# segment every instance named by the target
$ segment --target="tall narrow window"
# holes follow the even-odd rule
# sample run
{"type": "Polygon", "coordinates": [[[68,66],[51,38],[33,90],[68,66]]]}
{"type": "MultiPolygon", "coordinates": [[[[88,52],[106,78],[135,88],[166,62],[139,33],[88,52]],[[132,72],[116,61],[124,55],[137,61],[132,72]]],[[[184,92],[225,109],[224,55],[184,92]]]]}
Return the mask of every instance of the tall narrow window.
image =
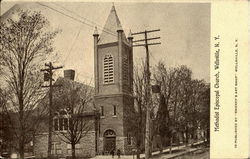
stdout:
{"type": "Polygon", "coordinates": [[[64,130],[68,130],[69,128],[69,123],[67,122],[69,122],[68,118],[64,118],[63,120],[64,120],[63,126],[64,124],[64,130]]]}
{"type": "Polygon", "coordinates": [[[62,131],[63,129],[63,118],[59,118],[59,130],[62,131]]]}
{"type": "Polygon", "coordinates": [[[69,130],[69,128],[72,123],[70,121],[71,118],[69,114],[67,114],[67,112],[63,110],[64,111],[60,111],[60,113],[56,112],[58,113],[55,113],[55,116],[53,120],[54,128],[55,131],[65,131],[69,130]]]}
{"type": "Polygon", "coordinates": [[[113,115],[116,116],[116,105],[113,105],[113,115]]]}
{"type": "Polygon", "coordinates": [[[114,63],[113,56],[109,54],[110,55],[105,55],[104,58],[103,64],[103,68],[104,84],[106,84],[113,83],[114,81],[114,63]]]}
{"type": "Polygon", "coordinates": [[[59,119],[57,118],[55,119],[54,120],[54,130],[57,131],[59,130],[59,119]]]}
{"type": "Polygon", "coordinates": [[[101,116],[104,116],[104,108],[105,107],[101,106],[101,116]]]}
{"type": "Polygon", "coordinates": [[[128,145],[131,145],[132,143],[132,141],[130,133],[128,133],[127,136],[127,141],[128,145]]]}

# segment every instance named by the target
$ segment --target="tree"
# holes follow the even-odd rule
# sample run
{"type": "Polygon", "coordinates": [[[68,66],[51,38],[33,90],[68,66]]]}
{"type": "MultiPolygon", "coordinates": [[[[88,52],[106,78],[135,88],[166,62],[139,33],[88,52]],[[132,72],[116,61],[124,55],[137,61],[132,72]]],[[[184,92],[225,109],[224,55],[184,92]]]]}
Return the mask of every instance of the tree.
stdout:
{"type": "Polygon", "coordinates": [[[145,122],[146,118],[145,97],[145,81],[146,83],[145,78],[146,78],[143,67],[142,67],[134,70],[134,80],[133,80],[135,105],[136,109],[135,114],[130,114],[130,115],[135,117],[135,119],[131,125],[132,125],[131,128],[135,139],[135,143],[137,151],[137,159],[140,159],[140,154],[142,150],[144,137],[145,135],[145,122]],[[139,70],[143,70],[142,72],[139,70]]]}
{"type": "Polygon", "coordinates": [[[146,106],[148,102],[150,106],[149,108],[150,116],[150,125],[149,146],[149,155],[151,155],[153,143],[152,144],[154,134],[153,125],[154,114],[154,110],[157,104],[155,104],[154,100],[155,96],[150,96],[150,98],[147,97],[146,92],[147,87],[146,82],[146,74],[145,63],[143,60],[140,65],[135,69],[134,68],[133,87],[133,94],[135,102],[135,112],[130,113],[131,117],[136,119],[132,121],[130,125],[131,132],[133,132],[133,134],[137,151],[137,159],[141,158],[140,157],[140,153],[144,150],[144,146],[146,126],[146,106]]]}
{"type": "Polygon", "coordinates": [[[204,130],[206,131],[206,138],[208,143],[210,143],[210,85],[206,84],[203,89],[201,93],[200,101],[201,103],[200,111],[199,115],[200,127],[204,130]]]}
{"type": "Polygon", "coordinates": [[[0,151],[1,155],[3,152],[9,151],[11,146],[13,135],[9,126],[10,122],[10,121],[7,115],[5,110],[7,103],[7,92],[6,92],[0,88],[0,149],[1,147],[0,151]]]}
{"type": "Polygon", "coordinates": [[[71,144],[72,154],[72,159],[76,159],[75,147],[80,141],[81,139],[89,133],[89,131],[93,129],[94,123],[89,119],[85,117],[86,113],[88,113],[88,107],[90,107],[93,101],[92,100],[93,92],[93,88],[87,85],[82,84],[72,81],[66,79],[63,79],[57,83],[62,85],[61,87],[56,89],[54,93],[54,110],[59,112],[63,110],[63,114],[59,114],[58,118],[56,119],[60,126],[60,122],[64,122],[65,118],[67,123],[69,124],[64,124],[64,130],[66,131],[55,131],[55,132],[60,139],[64,142],[68,144],[71,144]],[[60,120],[60,117],[65,117],[64,119],[62,118],[60,120]],[[65,128],[65,125],[67,125],[67,128],[65,128]]]}
{"type": "Polygon", "coordinates": [[[30,133],[34,133],[36,129],[38,120],[34,120],[33,111],[40,102],[44,96],[44,92],[40,88],[43,82],[41,74],[39,70],[46,59],[53,51],[53,46],[52,48],[53,40],[59,31],[50,32],[46,30],[48,28],[49,24],[48,20],[39,12],[21,11],[17,11],[18,18],[17,20],[9,19],[6,21],[1,21],[0,36],[0,47],[1,51],[0,60],[0,67],[4,72],[3,74],[5,81],[10,93],[8,97],[11,102],[11,106],[7,109],[10,116],[10,112],[14,112],[15,119],[12,119],[14,133],[18,142],[18,149],[21,159],[24,159],[24,150],[25,144],[29,142],[31,139],[30,133]]]}
{"type": "Polygon", "coordinates": [[[192,71],[188,68],[186,66],[182,66],[173,68],[167,68],[164,63],[160,62],[155,69],[154,74],[154,79],[161,89],[160,95],[159,106],[157,113],[157,122],[156,131],[160,134],[162,138],[169,137],[168,142],[170,146],[170,153],[173,141],[176,133],[178,132],[185,133],[186,138],[185,142],[188,143],[188,136],[191,135],[194,139],[195,132],[198,128],[202,119],[200,115],[206,107],[202,110],[202,105],[203,99],[207,99],[206,102],[208,102],[207,95],[204,94],[205,82],[201,80],[196,80],[192,79],[192,71]]]}
{"type": "Polygon", "coordinates": [[[160,61],[155,69],[154,75],[154,79],[161,89],[160,94],[159,103],[159,107],[157,112],[157,116],[156,118],[158,123],[156,128],[161,137],[164,138],[168,135],[170,137],[169,141],[171,147],[172,146],[172,142],[173,134],[176,128],[175,120],[176,116],[177,97],[178,87],[180,82],[178,74],[179,70],[179,68],[167,68],[164,63],[161,62],[160,61]]]}

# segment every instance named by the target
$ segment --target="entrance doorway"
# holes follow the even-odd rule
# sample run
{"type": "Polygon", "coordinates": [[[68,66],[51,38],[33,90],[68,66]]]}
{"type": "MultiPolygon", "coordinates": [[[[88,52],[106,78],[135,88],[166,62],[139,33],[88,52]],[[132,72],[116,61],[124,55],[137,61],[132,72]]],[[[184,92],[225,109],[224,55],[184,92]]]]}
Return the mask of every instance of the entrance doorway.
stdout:
{"type": "Polygon", "coordinates": [[[110,154],[110,153],[113,149],[115,152],[116,144],[116,135],[114,131],[109,129],[110,130],[106,130],[104,133],[104,150],[105,154],[110,154]]]}

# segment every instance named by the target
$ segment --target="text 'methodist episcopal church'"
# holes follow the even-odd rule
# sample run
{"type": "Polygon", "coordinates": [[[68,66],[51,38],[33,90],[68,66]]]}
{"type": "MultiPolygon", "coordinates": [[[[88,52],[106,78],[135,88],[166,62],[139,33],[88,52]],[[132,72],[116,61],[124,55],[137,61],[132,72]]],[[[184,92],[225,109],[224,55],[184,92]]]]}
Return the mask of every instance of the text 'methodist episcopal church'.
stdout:
{"type": "MultiPolygon", "coordinates": [[[[109,154],[112,150],[116,151],[119,149],[122,154],[131,154],[134,144],[131,131],[132,131],[131,122],[132,123],[135,110],[134,105],[134,101],[132,96],[133,82],[133,62],[132,39],[131,34],[126,38],[114,6],[113,5],[102,32],[99,36],[97,29],[96,28],[93,35],[94,41],[94,66],[95,84],[94,105],[97,111],[93,111],[82,116],[93,122],[93,129],[85,136],[80,141],[76,146],[76,156],[81,157],[92,157],[98,154],[109,154]]],[[[64,131],[65,127],[64,123],[61,123],[57,118],[53,118],[54,132],[52,138],[52,156],[63,157],[71,156],[71,145],[60,140],[56,133],[58,131],[64,131]]],[[[47,123],[44,123],[44,127],[41,126],[41,132],[35,136],[34,145],[34,155],[38,157],[47,157],[48,137],[47,123]]],[[[64,81],[65,86],[69,82],[78,83],[69,78],[65,73],[64,77],[56,81],[64,81]]],[[[67,70],[69,73],[74,70],[67,70]]]]}

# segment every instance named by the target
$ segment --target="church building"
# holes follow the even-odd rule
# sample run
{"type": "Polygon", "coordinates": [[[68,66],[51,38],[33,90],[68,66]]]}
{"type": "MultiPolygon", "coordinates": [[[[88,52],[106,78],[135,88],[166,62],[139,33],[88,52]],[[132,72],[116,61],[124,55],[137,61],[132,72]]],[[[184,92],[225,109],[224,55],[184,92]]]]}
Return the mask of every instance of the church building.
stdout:
{"type": "MultiPolygon", "coordinates": [[[[75,150],[77,157],[93,157],[96,155],[110,155],[110,152],[120,150],[123,155],[131,154],[134,144],[132,132],[133,128],[132,124],[135,111],[134,106],[134,100],[132,95],[133,89],[133,60],[132,39],[131,34],[126,38],[114,6],[113,6],[108,17],[102,33],[99,36],[97,29],[95,31],[93,35],[94,41],[94,63],[95,85],[93,97],[93,102],[87,106],[86,112],[80,114],[81,119],[91,122],[91,129],[86,135],[82,137],[76,145],[75,150]]],[[[72,149],[70,144],[62,141],[60,136],[61,132],[68,132],[70,123],[70,119],[66,114],[68,113],[62,104],[62,108],[58,110],[53,119],[52,148],[52,155],[55,157],[66,158],[71,156],[72,149]]],[[[34,136],[34,155],[37,157],[42,158],[47,156],[48,142],[48,129],[47,116],[46,118],[40,127],[41,131],[34,136]]],[[[65,70],[64,78],[60,78],[55,82],[65,86],[70,84],[78,86],[84,89],[84,84],[74,81],[74,70],[65,70]]]]}
{"type": "Polygon", "coordinates": [[[133,119],[134,107],[134,101],[132,96],[133,84],[133,60],[132,39],[131,32],[126,39],[126,37],[114,6],[113,5],[102,32],[99,36],[97,29],[95,29],[94,35],[94,57],[95,91],[94,101],[96,106],[100,111],[99,141],[99,145],[98,147],[99,151],[105,154],[110,152],[112,150],[120,150],[122,154],[130,154],[132,149],[133,143],[131,135],[131,129],[129,128],[130,124],[133,119]]]}

